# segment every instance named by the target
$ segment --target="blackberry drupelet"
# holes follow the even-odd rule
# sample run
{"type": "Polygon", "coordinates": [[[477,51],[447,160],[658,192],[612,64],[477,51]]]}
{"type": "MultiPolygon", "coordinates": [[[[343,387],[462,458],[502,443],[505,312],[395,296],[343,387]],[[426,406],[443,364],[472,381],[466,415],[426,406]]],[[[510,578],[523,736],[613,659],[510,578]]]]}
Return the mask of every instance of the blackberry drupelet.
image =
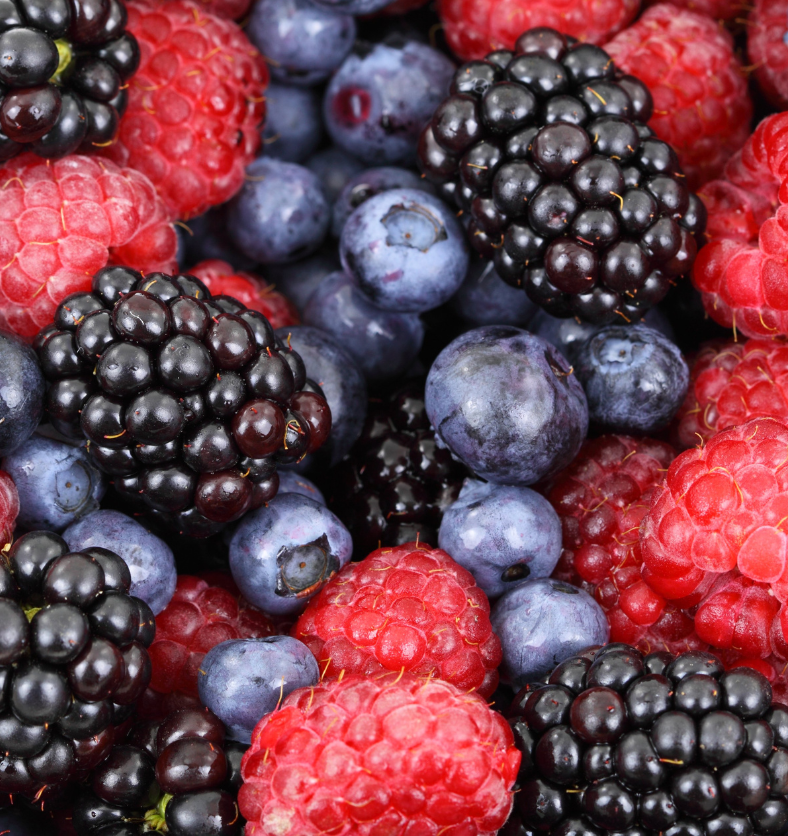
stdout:
{"type": "Polygon", "coordinates": [[[90,789],[76,798],[71,821],[78,836],[134,836],[151,831],[163,831],[176,836],[235,836],[240,832],[243,821],[238,811],[236,796],[242,782],[240,770],[241,760],[247,747],[234,741],[225,740],[225,729],[220,720],[207,708],[177,710],[161,722],[142,721],[132,728],[127,741],[114,747],[107,757],[92,773],[90,789]]]}
{"type": "Polygon", "coordinates": [[[361,559],[380,546],[400,545],[417,539],[426,544],[437,545],[437,536],[443,510],[457,499],[467,471],[451,457],[449,451],[438,446],[425,410],[423,383],[409,384],[382,400],[371,400],[364,430],[348,456],[330,473],[330,484],[327,491],[329,506],[345,524],[352,534],[356,559],[361,559]]]}
{"type": "Polygon", "coordinates": [[[788,830],[788,707],[772,702],[772,690],[765,676],[743,666],[727,671],[714,656],[697,650],[674,656],[664,651],[644,655],[630,646],[615,643],[600,649],[592,649],[559,664],[545,684],[528,685],[516,697],[508,713],[517,744],[523,754],[516,798],[517,812],[504,834],[547,831],[558,836],[574,833],[595,836],[610,831],[638,834],[656,832],[672,836],[778,836],[788,830]]]}
{"type": "Polygon", "coordinates": [[[198,278],[182,275],[149,274],[146,278],[125,267],[110,267],[95,274],[91,293],[72,294],[58,306],[53,325],[41,331],[35,343],[44,374],[48,379],[47,412],[52,425],[70,438],[87,438],[89,451],[99,468],[115,478],[114,487],[122,497],[178,531],[191,536],[208,536],[274,497],[278,488],[277,463],[294,463],[324,444],[331,426],[330,410],[318,386],[307,379],[301,356],[277,339],[267,318],[229,296],[212,296],[198,278]]]}
{"type": "Polygon", "coordinates": [[[7,159],[28,148],[44,158],[57,158],[76,151],[82,143],[88,148],[109,144],[114,138],[128,98],[127,85],[139,65],[140,55],[137,40],[126,30],[127,14],[123,0],[0,0],[0,160],[7,159]]]}
{"type": "Polygon", "coordinates": [[[633,76],[623,75],[601,47],[574,41],[550,28],[530,29],[519,38],[514,51],[496,50],[483,59],[466,63],[455,74],[450,96],[440,105],[420,137],[419,151],[420,168],[468,217],[469,242],[482,254],[493,259],[499,276],[513,286],[524,287],[530,298],[554,316],[579,318],[597,324],[638,320],[666,294],[671,284],[690,271],[705,228],[706,214],[701,200],[687,189],[675,151],[645,126],[654,107],[647,87],[633,76]]]}
{"type": "Polygon", "coordinates": [[[113,552],[98,547],[71,553],[65,541],[53,532],[39,531],[23,535],[0,560],[0,754],[0,786],[4,795],[19,795],[36,800],[58,794],[71,780],[81,779],[105,756],[113,744],[114,730],[134,712],[134,705],[147,686],[151,676],[151,663],[146,649],[155,636],[155,618],[146,603],[128,594],[132,579],[126,563],[113,552]]]}

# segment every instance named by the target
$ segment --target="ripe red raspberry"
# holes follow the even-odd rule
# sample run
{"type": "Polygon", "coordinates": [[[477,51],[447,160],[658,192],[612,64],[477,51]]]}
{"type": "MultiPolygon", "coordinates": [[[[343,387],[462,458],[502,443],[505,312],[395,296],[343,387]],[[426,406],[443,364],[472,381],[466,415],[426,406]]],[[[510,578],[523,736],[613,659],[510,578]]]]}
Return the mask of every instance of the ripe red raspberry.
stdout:
{"type": "Polygon", "coordinates": [[[364,836],[492,836],[504,825],[512,806],[512,790],[521,758],[508,723],[476,694],[468,694],[446,682],[391,672],[378,676],[349,675],[339,681],[325,681],[315,687],[296,690],[286,698],[279,710],[264,717],[256,728],[241,767],[244,782],[237,796],[248,836],[313,836],[330,833],[364,836]]]}
{"type": "Polygon", "coordinates": [[[502,657],[499,639],[492,631],[489,602],[470,574],[444,551],[413,543],[396,547],[376,549],[362,562],[348,564],[312,599],[290,633],[306,644],[316,657],[324,677],[333,678],[349,673],[373,674],[384,671],[406,671],[425,676],[430,675],[451,682],[463,691],[477,690],[484,696],[490,696],[498,683],[498,667],[502,657]]]}
{"type": "Polygon", "coordinates": [[[0,548],[12,543],[15,524],[20,508],[18,494],[14,483],[10,475],[4,471],[0,471],[0,548]]]}
{"type": "Polygon", "coordinates": [[[788,195],[788,112],[769,116],[760,123],[743,148],[727,162],[724,179],[707,183],[700,194],[708,210],[707,243],[699,252],[692,270],[693,283],[701,291],[706,312],[719,324],[737,329],[749,337],[788,335],[788,206],[783,205],[788,195]]]}
{"type": "Polygon", "coordinates": [[[449,46],[462,60],[481,59],[492,50],[500,48],[511,49],[520,35],[528,29],[536,27],[550,27],[581,40],[603,45],[614,35],[626,27],[636,16],[640,7],[640,0],[542,0],[536,3],[531,0],[440,0],[439,11],[449,46]]]}
{"type": "Polygon", "coordinates": [[[788,0],[754,0],[749,17],[747,31],[747,48],[749,61],[754,67],[754,75],[762,91],[773,105],[780,110],[788,109],[788,45],[784,40],[788,26],[788,0]]]}
{"type": "Polygon", "coordinates": [[[268,319],[274,329],[299,324],[299,316],[296,307],[290,300],[261,278],[250,272],[236,272],[230,264],[217,259],[204,261],[191,268],[189,273],[200,278],[214,295],[229,295],[239,300],[248,308],[259,311],[268,319]]]}
{"type": "Polygon", "coordinates": [[[187,219],[231,198],[243,185],[245,167],[253,159],[260,143],[259,126],[265,113],[264,94],[269,75],[263,59],[236,23],[213,16],[193,0],[134,0],[128,3],[129,28],[140,44],[141,65],[129,88],[129,105],[121,121],[117,140],[101,152],[115,161],[136,168],[150,178],[174,216],[187,219]]]}
{"type": "Polygon", "coordinates": [[[239,21],[248,11],[252,4],[252,0],[195,0],[200,6],[202,10],[220,18],[239,21]]]}
{"type": "MultiPolygon", "coordinates": [[[[717,21],[729,21],[743,14],[746,7],[744,0],[673,0],[673,5],[706,15],[717,21]]],[[[661,0],[645,0],[644,7],[656,5],[661,0]]]]}
{"type": "Polygon", "coordinates": [[[133,168],[122,168],[110,161],[75,154],[56,161],[46,161],[31,153],[12,158],[0,168],[0,296],[0,327],[30,339],[52,320],[57,305],[71,293],[90,290],[92,275],[109,263],[122,263],[143,271],[174,271],[177,240],[169,213],[148,179],[133,168]]]}
{"type": "Polygon", "coordinates": [[[153,671],[150,686],[154,691],[165,694],[176,692],[198,698],[198,670],[206,652],[221,642],[241,638],[260,638],[276,634],[275,627],[265,614],[251,606],[238,594],[194,576],[179,575],[174,595],[167,607],[156,617],[156,637],[149,650],[153,671]]]}
{"type": "Polygon", "coordinates": [[[654,612],[658,615],[667,601],[681,601],[684,607],[696,606],[695,628],[699,637],[715,647],[762,659],[774,654],[788,659],[788,608],[788,569],[786,565],[786,534],[783,529],[788,518],[788,426],[772,418],[759,418],[717,434],[703,447],[681,453],[671,465],[664,485],[655,493],[640,530],[643,579],[653,591],[654,612]]]}
{"type": "Polygon", "coordinates": [[[637,22],[619,34],[604,47],[620,69],[637,77],[648,86],[654,100],[654,113],[648,124],[659,137],[672,145],[677,152],[690,189],[696,190],[706,182],[721,175],[726,161],[747,141],[752,113],[752,105],[741,63],[735,54],[732,36],[707,15],[685,9],[671,3],[660,3],[645,12],[637,22]]]}
{"type": "Polygon", "coordinates": [[[775,341],[753,339],[741,342],[715,341],[704,346],[698,351],[691,368],[690,385],[685,400],[676,417],[674,433],[678,446],[685,449],[708,440],[721,430],[743,423],[757,417],[773,417],[788,424],[788,345],[775,341]]]}

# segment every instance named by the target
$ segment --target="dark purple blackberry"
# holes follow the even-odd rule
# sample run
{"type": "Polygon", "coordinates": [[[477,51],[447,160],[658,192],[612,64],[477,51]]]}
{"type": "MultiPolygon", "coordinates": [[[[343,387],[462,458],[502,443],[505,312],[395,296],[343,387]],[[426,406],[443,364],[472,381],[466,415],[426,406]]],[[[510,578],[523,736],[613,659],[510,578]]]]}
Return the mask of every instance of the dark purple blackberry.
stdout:
{"type": "Polygon", "coordinates": [[[777,735],[788,709],[772,702],[772,689],[766,677],[743,666],[726,672],[720,662],[708,653],[690,652],[673,657],[661,652],[645,656],[627,645],[615,644],[563,661],[543,686],[530,685],[517,695],[508,713],[516,743],[523,755],[514,812],[503,833],[512,836],[540,831],[567,836],[571,833],[599,836],[605,832],[711,836],[781,836],[788,831],[788,752],[777,735]]]}
{"type": "Polygon", "coordinates": [[[449,97],[439,106],[420,138],[419,157],[421,171],[458,205],[467,220],[469,241],[483,255],[493,259],[498,274],[512,286],[524,288],[531,299],[555,317],[576,317],[595,324],[637,320],[665,296],[671,284],[689,273],[705,228],[705,210],[701,200],[687,189],[675,151],[645,127],[654,107],[647,86],[632,76],[624,75],[601,47],[575,42],[553,30],[543,29],[526,31],[517,41],[514,56],[504,62],[501,50],[458,68],[449,97]]]}
{"type": "Polygon", "coordinates": [[[18,539],[0,562],[3,595],[0,599],[0,716],[0,782],[4,794],[18,794],[37,800],[38,793],[55,794],[72,780],[85,776],[113,743],[114,727],[122,722],[146,688],[151,678],[151,663],[146,649],[155,635],[155,618],[146,603],[128,594],[132,580],[126,563],[114,553],[98,547],[70,553],[66,542],[55,533],[31,532],[18,539]]]}
{"type": "Polygon", "coordinates": [[[82,144],[86,149],[108,144],[113,140],[126,105],[128,83],[138,67],[140,56],[137,41],[130,32],[126,32],[127,14],[123,0],[1,0],[2,31],[0,35],[0,159],[5,160],[28,148],[44,158],[57,158],[76,151],[82,144]]]}
{"type": "Polygon", "coordinates": [[[137,836],[142,833],[164,831],[174,836],[237,836],[243,824],[237,805],[237,792],[241,785],[240,763],[247,746],[225,739],[225,729],[217,717],[204,709],[179,709],[162,722],[141,722],[132,728],[127,741],[115,747],[90,776],[90,790],[77,797],[72,814],[72,823],[78,836],[137,836]]]}
{"type": "Polygon", "coordinates": [[[72,438],[88,439],[88,449],[99,468],[114,478],[115,489],[122,499],[188,536],[207,536],[274,497],[278,488],[277,463],[294,463],[323,444],[331,427],[330,409],[316,386],[306,379],[304,365],[298,354],[276,338],[268,320],[229,297],[212,297],[201,281],[191,276],[154,274],[145,277],[126,267],[103,268],[93,279],[92,292],[69,295],[56,310],[55,328],[42,331],[37,341],[38,355],[49,383],[47,406],[49,420],[57,430],[72,438]]]}
{"type": "Polygon", "coordinates": [[[329,473],[328,493],[329,505],[352,533],[356,558],[360,559],[381,545],[398,545],[418,539],[429,544],[437,545],[437,534],[444,509],[456,500],[467,472],[463,466],[454,461],[447,450],[438,446],[424,407],[424,383],[407,385],[384,399],[371,399],[364,430],[348,456],[329,473]]]}

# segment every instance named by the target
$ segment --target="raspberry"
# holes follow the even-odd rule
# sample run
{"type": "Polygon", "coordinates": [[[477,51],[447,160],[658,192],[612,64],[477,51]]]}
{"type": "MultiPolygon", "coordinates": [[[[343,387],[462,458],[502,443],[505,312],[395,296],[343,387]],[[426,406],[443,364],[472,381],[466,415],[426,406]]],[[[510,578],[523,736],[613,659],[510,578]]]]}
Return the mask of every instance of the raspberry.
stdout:
{"type": "Polygon", "coordinates": [[[213,295],[224,295],[233,297],[250,309],[260,312],[268,319],[274,329],[285,327],[299,323],[299,316],[295,305],[286,297],[257,275],[247,272],[236,272],[229,263],[216,259],[206,260],[191,268],[188,273],[201,279],[213,295]]]}
{"type": "Polygon", "coordinates": [[[243,785],[237,798],[248,836],[310,836],[335,832],[353,836],[412,836],[443,833],[447,836],[492,836],[504,824],[512,806],[512,789],[521,759],[508,723],[476,694],[468,694],[444,681],[390,673],[370,678],[356,674],[292,692],[277,711],[266,716],[255,729],[251,746],[242,760],[243,785]]]}
{"type": "Polygon", "coordinates": [[[709,17],[670,3],[660,3],[644,13],[638,21],[605,45],[606,50],[622,70],[636,76],[648,86],[654,100],[654,113],[648,125],[676,150],[689,186],[693,190],[722,174],[725,163],[747,140],[752,113],[752,106],[740,60],[735,56],[732,36],[709,17]]]}
{"type": "Polygon", "coordinates": [[[189,0],[136,0],[129,4],[129,30],[138,38],[142,62],[129,91],[129,105],[121,121],[118,140],[101,152],[117,162],[137,169],[150,178],[174,216],[187,219],[229,199],[242,187],[245,167],[253,159],[260,143],[258,128],[265,112],[264,93],[269,76],[262,57],[235,23],[206,12],[200,3],[189,0]]]}
{"type": "Polygon", "coordinates": [[[783,606],[788,598],[788,571],[786,567],[786,534],[781,530],[788,516],[788,426],[772,418],[759,418],[717,434],[703,447],[682,453],[672,462],[664,485],[655,492],[640,529],[643,579],[653,592],[650,598],[657,618],[668,601],[680,602],[685,608],[696,606],[695,628],[699,637],[715,647],[762,659],[774,653],[788,659],[788,610],[783,606]]]}
{"type": "Polygon", "coordinates": [[[754,75],[762,91],[773,105],[780,110],[788,109],[788,45],[784,40],[788,24],[788,2],[784,0],[754,0],[747,27],[747,47],[749,62],[755,67],[754,75]]]}
{"type": "Polygon", "coordinates": [[[20,510],[19,497],[14,483],[10,475],[4,471],[0,471],[0,548],[12,542],[15,522],[20,510]]]}
{"type": "Polygon", "coordinates": [[[631,23],[640,9],[640,0],[545,0],[536,4],[525,0],[440,0],[439,11],[449,46],[462,60],[481,59],[491,50],[500,48],[511,49],[517,39],[525,30],[536,27],[550,27],[582,41],[603,44],[631,23]]]}
{"type": "Polygon", "coordinates": [[[350,673],[362,673],[368,676],[383,671],[408,671],[417,675],[432,676],[451,682],[463,691],[477,690],[482,696],[490,696],[499,682],[497,668],[502,659],[500,643],[491,626],[489,602],[470,574],[443,551],[413,542],[398,547],[377,549],[361,562],[349,564],[312,599],[292,630],[292,635],[306,644],[316,657],[325,677],[334,678],[350,673]]]}
{"type": "MultiPolygon", "coordinates": [[[[741,0],[673,0],[673,5],[706,15],[717,21],[729,21],[734,19],[737,15],[741,16],[746,8],[746,4],[741,0]]],[[[661,0],[645,0],[644,5],[646,7],[658,4],[661,0]]]]}
{"type": "Polygon", "coordinates": [[[274,626],[264,614],[250,605],[240,596],[195,576],[181,575],[178,579],[175,593],[169,604],[156,618],[157,636],[149,650],[153,667],[151,687],[160,693],[180,692],[193,697],[198,697],[197,681],[198,670],[205,653],[221,642],[242,638],[261,638],[276,634],[274,626]]]}
{"type": "Polygon", "coordinates": [[[701,195],[708,210],[707,244],[699,253],[692,271],[693,284],[701,291],[706,312],[718,323],[741,331],[748,337],[788,335],[788,207],[783,206],[788,156],[788,112],[769,116],[760,123],[743,148],[727,162],[724,178],[704,185],[701,195]]]}
{"type": "Polygon", "coordinates": [[[659,618],[651,621],[643,609],[648,603],[640,576],[641,559],[637,532],[655,490],[662,481],[675,452],[667,443],[650,439],[637,439],[621,435],[607,435],[586,442],[574,462],[558,476],[546,494],[562,520],[564,550],[553,577],[587,589],[604,609],[611,626],[611,641],[632,643],[647,652],[653,649],[685,650],[702,646],[693,632],[691,617],[675,608],[666,608],[659,618]]]}
{"type": "Polygon", "coordinates": [[[249,10],[252,4],[252,0],[196,0],[203,11],[207,12],[216,17],[231,20],[240,20],[249,10]]]}
{"type": "Polygon", "coordinates": [[[715,341],[700,348],[692,365],[690,386],[685,401],[677,415],[674,433],[678,445],[683,449],[695,446],[699,440],[705,442],[721,430],[760,417],[773,417],[788,423],[788,347],[778,342],[753,339],[744,342],[715,341]]]}

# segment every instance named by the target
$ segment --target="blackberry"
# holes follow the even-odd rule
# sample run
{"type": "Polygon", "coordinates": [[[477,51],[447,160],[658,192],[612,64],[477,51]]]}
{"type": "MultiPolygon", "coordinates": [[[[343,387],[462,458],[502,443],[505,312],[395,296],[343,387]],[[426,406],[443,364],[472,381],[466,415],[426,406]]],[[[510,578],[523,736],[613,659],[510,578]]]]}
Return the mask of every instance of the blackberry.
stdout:
{"type": "Polygon", "coordinates": [[[332,471],[328,496],[329,505],[352,533],[356,559],[360,559],[381,545],[398,545],[419,539],[423,542],[435,544],[443,510],[457,499],[467,471],[451,457],[449,451],[438,446],[425,410],[423,383],[406,385],[382,400],[371,399],[364,430],[349,455],[332,471]]]}
{"type": "Polygon", "coordinates": [[[266,317],[228,296],[212,297],[201,281],[192,276],[151,274],[144,278],[132,269],[111,266],[95,274],[90,293],[72,294],[58,306],[53,324],[40,333],[35,343],[44,373],[48,380],[47,413],[53,426],[68,437],[88,440],[88,449],[98,467],[114,478],[115,489],[127,503],[138,506],[174,529],[190,536],[207,536],[271,499],[278,490],[277,463],[294,463],[323,444],[331,426],[330,410],[318,386],[307,379],[301,356],[278,339],[266,317]]]}
{"type": "Polygon", "coordinates": [[[73,808],[72,823],[78,836],[134,836],[151,831],[163,831],[175,836],[237,836],[243,824],[235,799],[241,784],[240,763],[247,746],[226,739],[224,725],[206,708],[177,710],[162,722],[143,721],[132,727],[127,740],[114,748],[91,775],[90,790],[77,797],[73,808]]]}
{"type": "Polygon", "coordinates": [[[673,836],[735,836],[777,836],[788,831],[788,751],[784,734],[788,707],[773,703],[770,682],[757,671],[743,667],[727,671],[714,656],[694,650],[675,657],[663,651],[646,655],[627,645],[613,644],[567,659],[554,670],[546,685],[529,685],[516,696],[508,715],[522,757],[515,813],[504,831],[507,836],[549,830],[551,834],[622,832],[631,833],[658,832],[673,836]]]}
{"type": "Polygon", "coordinates": [[[146,649],[155,635],[155,618],[146,603],[128,594],[132,579],[126,563],[113,552],[99,547],[71,553],[65,541],[53,532],[39,531],[24,534],[0,560],[0,747],[0,784],[4,793],[39,800],[46,789],[47,796],[55,794],[71,781],[82,777],[106,755],[113,742],[114,728],[126,720],[151,679],[151,663],[146,649]]]}
{"type": "Polygon", "coordinates": [[[575,41],[549,28],[527,30],[517,41],[514,52],[500,50],[461,66],[455,74],[450,96],[443,101],[423,131],[419,143],[420,170],[469,217],[467,228],[470,243],[483,255],[493,259],[497,273],[512,286],[524,288],[531,300],[556,317],[575,317],[597,324],[638,320],[663,297],[678,278],[689,273],[706,226],[703,202],[687,189],[675,151],[645,126],[654,108],[647,86],[632,76],[624,75],[601,47],[575,41]]]}
{"type": "Polygon", "coordinates": [[[128,100],[127,85],[138,67],[140,56],[137,40],[126,30],[127,16],[124,0],[1,0],[0,5],[1,28],[0,37],[0,160],[7,159],[28,148],[44,158],[57,158],[73,152],[83,145],[88,149],[111,143],[128,100]]]}

